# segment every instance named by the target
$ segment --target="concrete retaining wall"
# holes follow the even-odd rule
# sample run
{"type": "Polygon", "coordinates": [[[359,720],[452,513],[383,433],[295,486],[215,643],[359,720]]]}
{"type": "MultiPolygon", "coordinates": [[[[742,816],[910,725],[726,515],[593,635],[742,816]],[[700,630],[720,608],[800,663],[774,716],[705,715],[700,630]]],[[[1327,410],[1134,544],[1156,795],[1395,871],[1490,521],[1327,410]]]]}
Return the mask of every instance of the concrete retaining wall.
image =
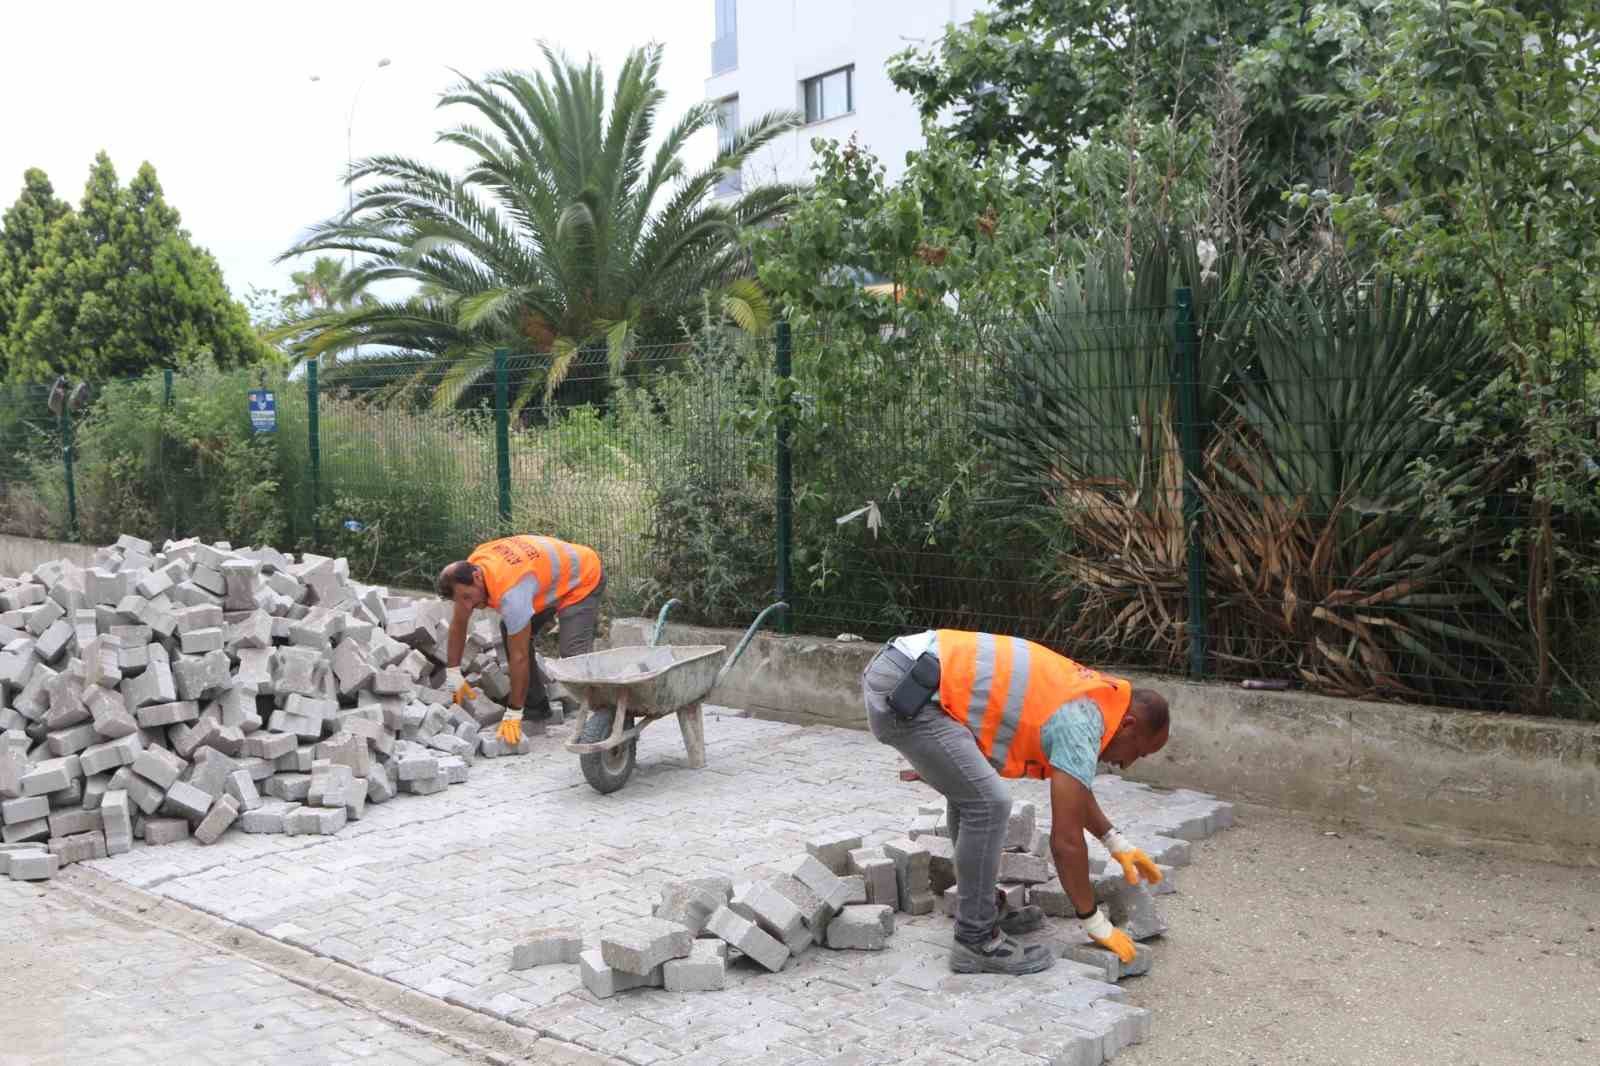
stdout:
{"type": "Polygon", "coordinates": [[[48,561],[66,559],[79,566],[88,567],[96,546],[5,535],[0,535],[0,576],[14,577],[48,561]]]}
{"type": "MultiPolygon", "coordinates": [[[[1526,858],[1600,866],[1600,725],[1329,698],[1299,693],[1252,692],[1226,685],[1200,685],[1164,677],[1134,678],[1168,695],[1174,718],[1172,741],[1164,752],[1137,765],[1128,776],[1154,784],[1199,789],[1233,800],[1286,808],[1363,825],[1402,827],[1458,841],[1492,843],[1526,858]]],[[[879,644],[760,634],[711,700],[771,719],[865,729],[858,677],[879,644]]],[[[664,639],[669,643],[734,645],[738,632],[670,624],[664,639]]],[[[652,623],[643,619],[616,619],[612,625],[611,646],[645,643],[652,623]]]]}

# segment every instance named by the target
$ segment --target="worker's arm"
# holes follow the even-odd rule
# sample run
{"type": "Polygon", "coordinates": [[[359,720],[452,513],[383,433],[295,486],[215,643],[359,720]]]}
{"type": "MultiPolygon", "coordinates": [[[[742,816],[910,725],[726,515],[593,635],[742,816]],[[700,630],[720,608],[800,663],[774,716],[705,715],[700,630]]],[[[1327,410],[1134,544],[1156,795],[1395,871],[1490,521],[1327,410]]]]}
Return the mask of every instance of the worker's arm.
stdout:
{"type": "Polygon", "coordinates": [[[456,601],[453,605],[453,611],[448,634],[446,669],[446,689],[451,692],[454,704],[465,704],[477,694],[465,683],[460,667],[463,655],[467,631],[472,611],[456,601]]]}
{"type": "Polygon", "coordinates": [[[1085,829],[1097,839],[1104,837],[1112,828],[1112,824],[1099,806],[1096,798],[1091,790],[1085,789],[1088,796],[1088,808],[1085,820],[1085,829]]]}
{"type": "Polygon", "coordinates": [[[523,710],[529,678],[532,624],[524,624],[517,632],[507,634],[505,641],[510,675],[510,689],[505,712],[498,730],[498,736],[506,744],[515,746],[521,743],[523,710]]]}
{"type": "Polygon", "coordinates": [[[1105,821],[1090,789],[1072,775],[1053,769],[1050,780],[1051,796],[1051,848],[1059,879],[1070,899],[1085,932],[1097,944],[1116,954],[1123,963],[1133,962],[1136,948],[1126,933],[1112,925],[1095,903],[1093,887],[1089,879],[1087,845],[1083,834],[1094,820],[1105,821]]]}

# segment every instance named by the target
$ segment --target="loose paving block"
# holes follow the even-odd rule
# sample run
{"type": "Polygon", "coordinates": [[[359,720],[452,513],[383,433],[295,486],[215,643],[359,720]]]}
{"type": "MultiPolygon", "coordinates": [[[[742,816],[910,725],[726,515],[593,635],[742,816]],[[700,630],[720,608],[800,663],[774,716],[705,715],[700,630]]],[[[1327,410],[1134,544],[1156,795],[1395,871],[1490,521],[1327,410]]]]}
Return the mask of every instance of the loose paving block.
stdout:
{"type": "Polygon", "coordinates": [[[850,867],[850,856],[851,852],[862,847],[862,838],[858,835],[833,834],[814,837],[806,842],[806,850],[837,876],[855,872],[850,867]]]}
{"type": "Polygon", "coordinates": [[[917,837],[917,842],[929,851],[929,889],[936,897],[956,882],[954,863],[954,842],[947,837],[935,836],[917,837]]]}
{"type": "Polygon", "coordinates": [[[438,762],[440,772],[449,784],[462,784],[468,780],[470,769],[468,762],[464,758],[457,756],[442,757],[438,762]]]}
{"type": "Polygon", "coordinates": [[[799,911],[806,930],[812,932],[814,936],[819,935],[835,912],[825,904],[810,888],[791,876],[779,876],[770,880],[773,889],[792,902],[799,911]]]}
{"type": "Polygon", "coordinates": [[[7,873],[13,881],[35,881],[50,880],[59,870],[59,860],[57,856],[47,851],[30,851],[11,854],[8,862],[7,873]]]}
{"type": "Polygon", "coordinates": [[[193,757],[197,749],[203,745],[209,745],[221,728],[220,722],[213,718],[199,717],[192,727],[184,723],[172,725],[167,732],[173,751],[182,758],[188,759],[193,757]]]}
{"type": "Polygon", "coordinates": [[[601,935],[600,948],[604,963],[615,970],[634,975],[646,975],[669,959],[686,957],[690,952],[694,936],[686,927],[658,918],[640,918],[608,929],[601,935]]]}
{"type": "Polygon", "coordinates": [[[845,880],[839,877],[817,857],[809,854],[795,856],[778,864],[778,868],[812,892],[831,914],[836,913],[851,902],[852,889],[845,880]]]}
{"type": "Polygon", "coordinates": [[[1107,916],[1113,923],[1122,928],[1136,941],[1143,941],[1164,935],[1168,927],[1153,899],[1150,891],[1144,884],[1128,885],[1124,879],[1106,902],[1107,916]]]}
{"type": "Polygon", "coordinates": [[[241,812],[255,810],[261,805],[262,801],[254,780],[248,771],[241,769],[228,774],[225,787],[228,795],[234,799],[241,812]]]}
{"type": "Polygon", "coordinates": [[[57,857],[60,867],[107,856],[104,834],[96,830],[68,836],[53,836],[49,843],[49,852],[57,857]]]}
{"type": "Polygon", "coordinates": [[[79,753],[88,748],[100,738],[91,724],[85,723],[48,733],[45,746],[52,756],[61,756],[79,753]]]}
{"type": "Polygon", "coordinates": [[[40,796],[67,788],[77,777],[80,771],[80,761],[75,755],[41,761],[24,773],[19,781],[23,796],[40,796]]]}
{"type": "Polygon", "coordinates": [[[373,803],[383,803],[393,798],[397,793],[397,781],[392,779],[389,775],[389,767],[381,770],[376,770],[366,779],[368,802],[373,803]]]}
{"type": "Polygon", "coordinates": [[[133,805],[126,790],[108,790],[102,800],[100,810],[108,855],[122,854],[132,848],[132,819],[133,805]]]}
{"type": "Polygon", "coordinates": [[[333,835],[343,828],[348,818],[345,808],[341,806],[334,808],[299,807],[284,815],[284,832],[289,835],[333,835]]]}
{"type": "Polygon", "coordinates": [[[347,765],[318,760],[313,766],[308,793],[304,801],[309,806],[343,808],[350,785],[355,776],[347,765]]]}
{"type": "Polygon", "coordinates": [[[164,661],[153,660],[142,674],[123,681],[122,690],[128,710],[134,712],[145,706],[159,704],[169,704],[177,700],[177,692],[170,665],[164,661]]]}
{"type": "Polygon", "coordinates": [[[1102,971],[1105,982],[1116,983],[1126,977],[1144,975],[1150,971],[1153,961],[1153,953],[1143,945],[1135,943],[1135,960],[1125,965],[1115,953],[1093,944],[1071,944],[1062,952],[1062,958],[1094,967],[1102,971]]]}
{"type": "Polygon", "coordinates": [[[58,619],[45,629],[39,636],[35,648],[35,653],[38,658],[46,662],[52,662],[60,657],[72,640],[74,631],[72,625],[67,621],[58,619]]]}
{"type": "Polygon", "coordinates": [[[268,759],[276,759],[294,752],[298,746],[298,737],[291,733],[256,732],[244,737],[242,751],[247,756],[268,759]]]}
{"type": "Polygon", "coordinates": [[[192,630],[182,634],[180,646],[182,653],[186,655],[200,655],[223,648],[225,636],[223,628],[218,627],[192,630]]]}
{"type": "Polygon", "coordinates": [[[438,759],[432,755],[409,752],[397,760],[399,779],[402,783],[413,783],[431,780],[439,776],[438,759]]]}
{"type": "Polygon", "coordinates": [[[559,963],[577,963],[582,952],[582,930],[576,926],[541,928],[527,934],[513,948],[511,970],[519,970],[559,963]]]}
{"type": "Polygon", "coordinates": [[[1028,886],[1026,902],[1039,907],[1045,915],[1056,917],[1076,917],[1076,908],[1058,879],[1045,883],[1028,886]]]}
{"type": "Polygon", "coordinates": [[[365,808],[368,801],[367,782],[365,778],[355,777],[345,791],[344,804],[348,821],[357,821],[363,817],[365,808]]]}
{"type": "MultiPolygon", "coordinates": [[[[14,750],[8,746],[0,746],[0,797],[15,798],[22,796],[22,779],[28,768],[22,753],[14,750]]],[[[27,736],[23,734],[24,744],[27,736]]]]}
{"type": "Polygon", "coordinates": [[[532,749],[531,739],[526,733],[519,743],[513,746],[507,744],[499,738],[495,728],[486,728],[479,731],[479,754],[486,758],[494,758],[509,755],[520,755],[529,753],[532,749]]]}
{"type": "Polygon", "coordinates": [[[42,817],[5,825],[0,832],[0,837],[6,844],[47,839],[49,835],[49,824],[47,818],[42,817]]]}
{"type": "Polygon", "coordinates": [[[164,798],[164,791],[160,786],[131,773],[125,781],[125,789],[130,799],[141,812],[147,816],[156,812],[164,798]]]}
{"type": "Polygon", "coordinates": [[[172,667],[178,699],[197,701],[212,698],[228,688],[232,683],[230,658],[226,652],[219,650],[212,650],[199,657],[181,657],[172,667]]]}
{"type": "Polygon", "coordinates": [[[367,777],[370,759],[368,745],[364,738],[348,731],[340,731],[317,745],[317,758],[348,767],[354,777],[367,777]]]}
{"type": "Polygon", "coordinates": [[[120,685],[123,677],[120,662],[121,642],[107,636],[107,638],[95,638],[80,646],[80,658],[83,664],[85,683],[102,689],[111,689],[120,685]]]}
{"type": "Polygon", "coordinates": [[[46,818],[50,812],[49,800],[45,795],[8,799],[0,802],[0,821],[9,826],[46,818]]]}
{"type": "Polygon", "coordinates": [[[1044,884],[1055,878],[1053,862],[1027,852],[1004,852],[1001,857],[1001,865],[998,879],[1003,882],[1010,882],[1026,884],[1044,884]]]}
{"type": "Polygon", "coordinates": [[[135,733],[140,729],[137,720],[127,709],[122,696],[106,688],[94,687],[86,692],[85,703],[96,731],[100,736],[110,739],[119,739],[135,733]]]}
{"type": "Polygon", "coordinates": [[[664,980],[662,968],[657,968],[644,976],[634,975],[615,970],[604,962],[600,949],[592,949],[581,953],[579,958],[580,978],[585,988],[596,997],[602,999],[608,998],[620,992],[643,987],[662,987],[664,980]]]}
{"type": "Polygon", "coordinates": [[[240,809],[237,803],[231,796],[224,795],[217,798],[194,832],[195,839],[203,845],[214,844],[238,817],[240,809]]]}
{"type": "Polygon", "coordinates": [[[865,883],[867,902],[871,904],[883,904],[895,907],[899,903],[898,882],[895,863],[879,848],[858,848],[848,853],[850,872],[861,876],[865,883]]]}
{"type": "Polygon", "coordinates": [[[887,947],[889,938],[893,931],[893,908],[887,905],[852,905],[845,908],[828,923],[825,947],[836,950],[882,950],[887,947]]]}
{"type": "Polygon", "coordinates": [[[898,909],[909,914],[929,914],[935,909],[935,899],[931,892],[930,875],[931,853],[924,844],[904,838],[887,842],[882,847],[885,854],[895,863],[897,887],[898,909]]]}
{"type": "Polygon", "coordinates": [[[654,916],[683,926],[689,929],[692,935],[699,936],[704,930],[711,915],[728,901],[730,892],[719,891],[700,882],[668,882],[660,887],[661,901],[654,907],[654,916]]]}
{"type": "Polygon", "coordinates": [[[254,834],[281,834],[285,832],[285,816],[300,806],[279,801],[264,801],[260,807],[242,812],[238,824],[243,832],[254,834]]]}
{"type": "Polygon", "coordinates": [[[805,928],[803,918],[797,906],[766,881],[755,881],[736,891],[727,905],[737,914],[751,921],[793,950],[805,928]]]}
{"type": "Polygon", "coordinates": [[[188,783],[203,791],[212,798],[222,795],[226,791],[227,777],[239,769],[238,761],[214,749],[202,748],[196,754],[196,759],[187,776],[188,783]]]}
{"type": "Polygon", "coordinates": [[[1157,834],[1143,839],[1143,849],[1150,858],[1159,865],[1178,867],[1187,866],[1191,860],[1190,842],[1157,834]]]}
{"type": "Polygon", "coordinates": [[[189,837],[190,832],[188,819],[182,818],[147,818],[143,824],[143,839],[146,845],[151,846],[167,845],[189,837]]]}
{"type": "Polygon", "coordinates": [[[780,971],[790,955],[789,948],[762,930],[754,923],[740,916],[727,906],[723,906],[713,913],[706,926],[706,931],[723,940],[773,973],[780,971]]]}
{"type": "Polygon", "coordinates": [[[1033,836],[1036,826],[1037,810],[1035,805],[1030,802],[1014,803],[1010,814],[1004,846],[1011,849],[1028,850],[1033,841],[1033,836]]]}
{"type": "Polygon", "coordinates": [[[846,891],[845,905],[868,903],[865,879],[862,875],[845,875],[839,879],[845,887],[846,891]]]}
{"type": "Polygon", "coordinates": [[[164,790],[176,782],[187,765],[184,761],[164,749],[152,747],[143,749],[137,754],[131,764],[132,772],[164,790]]]}
{"type": "Polygon", "coordinates": [[[47,794],[52,809],[57,810],[81,805],[84,794],[84,780],[81,776],[73,779],[67,787],[47,794]]]}
{"type": "Polygon", "coordinates": [[[172,702],[142,706],[134,712],[136,720],[141,728],[150,729],[199,720],[199,702],[188,700],[181,700],[172,702]]]}
{"type": "Polygon", "coordinates": [[[714,955],[693,954],[687,958],[671,960],[662,966],[664,988],[671,992],[694,992],[722,990],[726,983],[726,962],[724,958],[714,955]]]}
{"type": "Polygon", "coordinates": [[[102,817],[99,810],[90,811],[78,810],[57,810],[47,817],[52,837],[67,837],[96,831],[102,828],[102,817]]]}
{"type": "Polygon", "coordinates": [[[207,792],[185,781],[178,781],[168,787],[161,809],[171,815],[182,817],[196,822],[204,818],[209,811],[213,797],[207,792]]]}

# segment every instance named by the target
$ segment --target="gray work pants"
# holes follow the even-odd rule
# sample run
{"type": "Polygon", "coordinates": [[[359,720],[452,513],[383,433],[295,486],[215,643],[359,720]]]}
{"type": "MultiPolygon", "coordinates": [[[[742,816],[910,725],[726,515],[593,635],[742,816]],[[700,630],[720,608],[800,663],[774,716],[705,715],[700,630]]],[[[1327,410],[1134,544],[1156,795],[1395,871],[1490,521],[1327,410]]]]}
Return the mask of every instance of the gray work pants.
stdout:
{"type": "MultiPolygon", "coordinates": [[[[529,645],[530,669],[528,687],[524,705],[533,720],[549,717],[547,681],[538,667],[535,646],[540,633],[554,620],[559,620],[558,649],[561,658],[590,653],[593,649],[599,618],[601,600],[606,587],[606,580],[604,574],[593,591],[581,601],[566,608],[552,608],[536,613],[530,621],[529,645]]],[[[502,638],[504,647],[509,639],[502,623],[502,638]]]]}
{"type": "Polygon", "coordinates": [[[968,943],[979,943],[992,933],[998,921],[997,880],[1012,805],[1011,792],[980,750],[973,734],[938,706],[937,695],[909,720],[898,719],[888,705],[887,697],[911,667],[911,660],[887,645],[863,671],[862,692],[871,731],[878,740],[895,748],[909,761],[925,782],[947,797],[949,829],[955,848],[954,860],[959,898],[956,919],[956,940],[968,943]]]}

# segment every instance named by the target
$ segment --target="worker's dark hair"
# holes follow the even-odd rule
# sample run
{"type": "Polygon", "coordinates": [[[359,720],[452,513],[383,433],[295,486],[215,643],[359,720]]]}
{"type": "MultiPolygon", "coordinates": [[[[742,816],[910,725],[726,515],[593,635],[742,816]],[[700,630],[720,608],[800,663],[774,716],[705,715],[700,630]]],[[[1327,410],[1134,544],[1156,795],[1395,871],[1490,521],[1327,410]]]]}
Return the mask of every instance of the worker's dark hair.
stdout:
{"type": "Polygon", "coordinates": [[[1135,688],[1130,693],[1130,709],[1150,734],[1154,735],[1168,730],[1170,726],[1170,711],[1166,698],[1154,690],[1135,688]]]}
{"type": "Polygon", "coordinates": [[[456,586],[462,584],[472,584],[477,573],[477,566],[467,561],[463,560],[451,563],[444,567],[437,578],[436,591],[442,599],[453,599],[456,586]]]}

